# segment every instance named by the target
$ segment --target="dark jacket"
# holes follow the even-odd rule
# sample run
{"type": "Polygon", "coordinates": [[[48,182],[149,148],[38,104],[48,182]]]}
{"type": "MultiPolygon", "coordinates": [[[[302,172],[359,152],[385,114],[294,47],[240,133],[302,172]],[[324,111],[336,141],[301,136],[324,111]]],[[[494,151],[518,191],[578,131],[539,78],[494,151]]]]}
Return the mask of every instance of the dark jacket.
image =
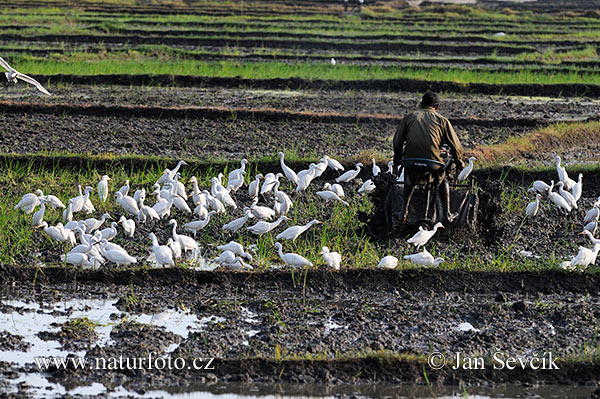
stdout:
{"type": "Polygon", "coordinates": [[[433,108],[428,107],[407,115],[403,118],[398,127],[393,140],[394,158],[394,167],[400,166],[400,160],[404,158],[425,158],[443,162],[440,154],[440,150],[443,144],[449,144],[451,154],[456,161],[459,168],[464,167],[463,156],[464,150],[449,120],[440,114],[433,108]]]}

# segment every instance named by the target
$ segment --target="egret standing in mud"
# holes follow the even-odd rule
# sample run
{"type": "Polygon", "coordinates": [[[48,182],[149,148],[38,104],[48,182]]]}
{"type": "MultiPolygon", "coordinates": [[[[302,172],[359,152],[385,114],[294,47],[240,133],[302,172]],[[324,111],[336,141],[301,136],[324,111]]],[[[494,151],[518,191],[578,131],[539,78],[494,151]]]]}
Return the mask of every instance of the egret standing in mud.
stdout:
{"type": "Polygon", "coordinates": [[[528,192],[532,192],[536,191],[542,193],[547,192],[550,187],[549,185],[544,182],[540,180],[537,180],[533,182],[532,187],[528,189],[528,192]]]}
{"type": "Polygon", "coordinates": [[[528,204],[526,208],[525,213],[527,217],[534,217],[538,213],[540,202],[541,194],[536,194],[536,200],[528,204]]]}
{"type": "Polygon", "coordinates": [[[554,181],[552,180],[548,191],[550,200],[556,204],[560,209],[565,209],[568,213],[572,210],[570,205],[569,204],[561,195],[557,193],[552,191],[552,190],[554,186],[554,181]]]}
{"type": "Polygon", "coordinates": [[[279,242],[275,242],[275,246],[281,259],[283,260],[286,265],[296,267],[312,266],[313,264],[305,258],[300,255],[293,253],[282,253],[282,246],[279,242]]]}
{"type": "Polygon", "coordinates": [[[421,225],[417,233],[407,240],[407,243],[414,244],[417,249],[426,244],[435,234],[439,228],[444,228],[443,223],[439,222],[434,225],[433,230],[425,230],[421,225]]]}
{"type": "Polygon", "coordinates": [[[324,246],[319,254],[323,256],[323,258],[326,263],[328,267],[334,270],[340,270],[341,259],[341,255],[337,252],[330,252],[329,248],[326,246],[324,246]]]}

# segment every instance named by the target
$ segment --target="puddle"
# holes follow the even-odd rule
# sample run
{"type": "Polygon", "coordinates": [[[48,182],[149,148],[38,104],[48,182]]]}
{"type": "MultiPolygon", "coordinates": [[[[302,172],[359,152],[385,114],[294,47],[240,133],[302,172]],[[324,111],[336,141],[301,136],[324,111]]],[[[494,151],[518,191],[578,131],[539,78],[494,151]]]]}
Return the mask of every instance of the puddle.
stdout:
{"type": "Polygon", "coordinates": [[[171,387],[164,387],[143,391],[139,393],[120,386],[109,391],[104,385],[97,383],[86,386],[80,386],[68,389],[59,384],[51,382],[40,374],[30,374],[25,377],[19,377],[13,381],[15,389],[11,390],[16,393],[16,385],[25,381],[30,387],[27,392],[34,398],[57,398],[67,395],[80,395],[95,396],[102,395],[109,398],[132,398],[203,399],[224,398],[241,399],[260,398],[264,399],[287,398],[319,398],[324,399],[340,397],[377,398],[382,397],[455,399],[467,397],[473,399],[493,399],[498,398],[509,399],[537,397],[548,399],[578,399],[589,398],[595,387],[570,387],[556,386],[528,388],[510,385],[493,388],[479,387],[452,387],[402,386],[385,384],[369,385],[324,385],[306,384],[302,385],[282,384],[259,384],[221,383],[210,385],[203,384],[171,387]]]}
{"type": "MultiPolygon", "coordinates": [[[[21,336],[24,342],[31,345],[27,352],[19,351],[0,351],[0,356],[3,360],[22,366],[29,363],[34,363],[36,357],[47,357],[54,356],[63,357],[73,353],[82,358],[86,355],[86,351],[63,351],[59,342],[55,340],[44,341],[37,336],[39,332],[58,332],[60,327],[52,326],[53,323],[61,325],[73,319],[86,318],[96,325],[94,330],[99,337],[94,344],[102,347],[112,344],[110,334],[114,326],[120,323],[120,319],[116,321],[110,318],[114,314],[125,314],[125,319],[142,324],[164,327],[167,331],[186,339],[190,332],[199,331],[211,323],[224,322],[225,318],[214,316],[204,317],[200,319],[193,313],[169,309],[156,314],[133,314],[122,312],[114,306],[118,299],[102,300],[73,300],[58,302],[41,308],[38,303],[13,300],[2,300],[3,304],[13,307],[19,310],[8,313],[0,313],[0,325],[6,331],[14,335],[21,336]]],[[[179,344],[173,344],[168,347],[167,353],[174,351],[179,344]]]]}

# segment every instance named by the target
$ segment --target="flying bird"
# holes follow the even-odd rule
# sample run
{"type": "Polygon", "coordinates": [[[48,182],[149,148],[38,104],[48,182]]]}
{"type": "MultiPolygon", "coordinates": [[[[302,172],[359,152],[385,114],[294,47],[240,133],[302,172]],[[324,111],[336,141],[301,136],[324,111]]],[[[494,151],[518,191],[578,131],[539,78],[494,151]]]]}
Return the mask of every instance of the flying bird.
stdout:
{"type": "Polygon", "coordinates": [[[52,95],[36,80],[27,75],[21,73],[12,68],[5,60],[0,57],[0,66],[6,69],[5,75],[8,81],[8,82],[17,83],[17,79],[22,80],[35,86],[38,90],[49,96],[52,95]]]}

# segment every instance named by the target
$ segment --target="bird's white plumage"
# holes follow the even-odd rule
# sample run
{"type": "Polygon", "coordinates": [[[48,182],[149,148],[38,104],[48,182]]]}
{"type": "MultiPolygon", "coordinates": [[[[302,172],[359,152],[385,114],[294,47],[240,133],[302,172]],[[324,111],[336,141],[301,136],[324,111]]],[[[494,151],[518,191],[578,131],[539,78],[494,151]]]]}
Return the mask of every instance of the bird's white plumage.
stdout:
{"type": "Polygon", "coordinates": [[[458,182],[462,182],[462,181],[466,180],[471,173],[474,167],[474,162],[476,159],[475,157],[471,157],[470,156],[468,165],[459,173],[458,178],[458,182]]]}
{"type": "Polygon", "coordinates": [[[280,257],[286,265],[294,267],[312,266],[314,264],[302,256],[294,253],[283,253],[282,249],[282,245],[276,241],[275,246],[280,257]]]}
{"type": "Polygon", "coordinates": [[[383,257],[380,261],[378,265],[379,268],[394,269],[397,267],[398,263],[398,259],[392,255],[388,255],[388,256],[383,257]]]}
{"type": "Polygon", "coordinates": [[[419,227],[419,231],[417,233],[407,240],[407,243],[414,244],[417,249],[426,244],[435,234],[439,228],[444,228],[443,223],[439,222],[434,225],[433,230],[427,230],[422,227],[419,227]]]}

